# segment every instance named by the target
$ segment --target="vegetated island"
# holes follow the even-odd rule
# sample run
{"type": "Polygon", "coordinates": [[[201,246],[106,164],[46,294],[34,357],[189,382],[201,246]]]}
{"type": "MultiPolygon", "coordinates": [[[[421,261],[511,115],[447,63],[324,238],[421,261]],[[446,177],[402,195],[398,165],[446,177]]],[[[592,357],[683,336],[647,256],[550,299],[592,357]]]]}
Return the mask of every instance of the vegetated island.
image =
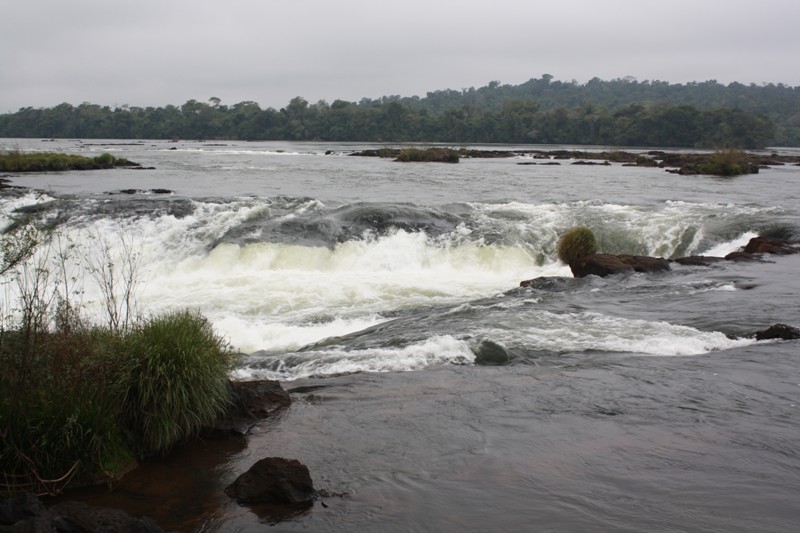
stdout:
{"type": "Polygon", "coordinates": [[[663,168],[668,172],[683,175],[706,175],[729,176],[758,173],[759,169],[789,164],[800,165],[800,156],[781,155],[774,152],[768,155],[751,153],[736,149],[717,150],[710,153],[687,153],[653,150],[642,153],[619,151],[543,150],[486,150],[462,148],[429,147],[431,148],[389,148],[371,149],[354,152],[348,155],[354,156],[391,158],[399,162],[437,162],[458,163],[461,158],[494,158],[529,157],[531,161],[518,162],[522,165],[559,165],[561,160],[573,160],[573,165],[608,165],[619,162],[622,166],[663,168]]]}
{"type": "Polygon", "coordinates": [[[38,172],[109,169],[118,167],[143,168],[140,164],[106,153],[93,157],[70,154],[47,152],[23,152],[15,150],[0,153],[0,172],[13,172],[17,173],[30,172],[38,172]]]}

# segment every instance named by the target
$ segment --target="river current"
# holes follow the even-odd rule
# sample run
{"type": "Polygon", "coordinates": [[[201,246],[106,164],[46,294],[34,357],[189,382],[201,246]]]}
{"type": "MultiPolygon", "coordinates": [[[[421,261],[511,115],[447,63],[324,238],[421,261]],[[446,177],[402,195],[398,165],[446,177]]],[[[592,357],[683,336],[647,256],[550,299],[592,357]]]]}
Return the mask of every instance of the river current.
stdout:
{"type": "MultiPolygon", "coordinates": [[[[91,492],[86,499],[152,516],[165,528],[189,531],[257,531],[266,523],[281,531],[794,531],[800,521],[800,366],[797,342],[756,342],[750,334],[778,322],[800,327],[800,256],[771,257],[764,263],[719,263],[711,267],[674,266],[668,273],[577,279],[554,256],[560,233],[580,223],[593,228],[602,251],[660,256],[726,255],[761,233],[800,238],[800,166],[780,166],[736,178],[672,175],[659,168],[541,164],[529,158],[463,159],[459,164],[406,164],[348,154],[372,146],[307,143],[190,142],[5,139],[2,148],[118,155],[154,168],[12,176],[11,182],[30,189],[2,197],[3,216],[20,211],[55,225],[68,242],[90,250],[100,237],[116,252],[129,245],[141,255],[141,281],[136,299],[145,315],[183,306],[200,310],[243,357],[235,379],[279,379],[295,401],[281,416],[264,422],[243,444],[203,442],[133,473],[113,492],[91,492]],[[279,521],[272,513],[231,503],[221,490],[257,460],[268,455],[295,458],[307,465],[321,497],[311,508],[279,521]],[[488,344],[501,346],[510,359],[504,366],[475,366],[475,354],[488,344]],[[519,288],[520,280],[543,278],[531,287],[519,288]]],[[[101,316],[98,292],[89,282],[81,296],[86,313],[101,316]]]]}

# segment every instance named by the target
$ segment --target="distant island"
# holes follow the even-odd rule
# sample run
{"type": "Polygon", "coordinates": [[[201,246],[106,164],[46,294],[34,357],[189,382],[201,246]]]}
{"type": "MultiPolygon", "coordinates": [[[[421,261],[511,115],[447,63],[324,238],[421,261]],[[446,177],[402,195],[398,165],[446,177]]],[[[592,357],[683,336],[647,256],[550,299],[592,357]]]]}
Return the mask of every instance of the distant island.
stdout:
{"type": "Polygon", "coordinates": [[[118,167],[126,167],[141,168],[140,164],[106,153],[93,157],[70,154],[46,152],[22,152],[15,150],[0,152],[0,171],[17,173],[65,171],[76,170],[91,170],[108,169],[118,167]]]}
{"type": "Polygon", "coordinates": [[[586,83],[555,81],[547,74],[515,86],[492,82],[481,88],[429,92],[425,97],[386,96],[376,99],[311,103],[297,96],[281,109],[263,109],[254,101],[244,101],[228,106],[213,96],[206,102],[191,100],[179,106],[151,107],[119,106],[113,108],[85,102],[75,107],[67,102],[51,108],[22,108],[16,112],[0,115],[0,137],[142,139],[293,140],[347,142],[404,142],[546,144],[755,149],[770,146],[800,146],[800,87],[732,83],[725,86],[713,80],[699,83],[675,84],[658,81],[638,81],[627,78],[605,81],[595,78],[586,83]]]}

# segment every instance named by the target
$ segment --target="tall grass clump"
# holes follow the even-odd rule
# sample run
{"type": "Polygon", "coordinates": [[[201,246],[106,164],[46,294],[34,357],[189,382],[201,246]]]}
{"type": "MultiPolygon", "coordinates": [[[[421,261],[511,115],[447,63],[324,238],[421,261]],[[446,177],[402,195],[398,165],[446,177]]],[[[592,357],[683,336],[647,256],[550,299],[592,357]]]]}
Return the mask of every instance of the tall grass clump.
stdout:
{"type": "Polygon", "coordinates": [[[557,245],[557,257],[564,263],[568,265],[580,258],[589,255],[597,253],[597,243],[593,232],[588,228],[584,226],[578,226],[570,229],[561,236],[557,245]]]}
{"type": "Polygon", "coordinates": [[[177,311],[145,320],[133,315],[138,283],[138,253],[131,245],[120,246],[122,257],[108,247],[83,251],[62,235],[44,232],[29,223],[19,223],[13,233],[0,234],[0,281],[6,286],[0,308],[0,496],[21,491],[56,494],[75,481],[111,481],[137,459],[163,453],[216,420],[229,403],[228,374],[235,361],[233,353],[200,313],[177,311]],[[93,278],[106,302],[95,302],[107,315],[104,325],[94,324],[84,317],[82,281],[93,278]],[[101,253],[99,258],[85,255],[101,253]]]}
{"type": "Polygon", "coordinates": [[[212,424],[229,406],[228,372],[233,368],[234,356],[227,346],[214,332],[209,322],[201,314],[183,310],[169,313],[152,319],[126,336],[124,343],[125,347],[119,361],[120,373],[117,383],[122,404],[122,415],[138,446],[140,454],[163,453],[179,442],[197,434],[203,426],[212,424]]]}

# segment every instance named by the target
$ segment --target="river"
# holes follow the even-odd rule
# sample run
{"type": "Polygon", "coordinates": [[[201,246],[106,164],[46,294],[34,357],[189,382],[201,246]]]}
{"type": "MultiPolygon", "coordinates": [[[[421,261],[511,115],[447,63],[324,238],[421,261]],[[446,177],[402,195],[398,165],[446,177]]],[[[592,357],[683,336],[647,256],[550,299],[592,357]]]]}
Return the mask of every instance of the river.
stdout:
{"type": "MultiPolygon", "coordinates": [[[[792,531],[800,520],[800,375],[797,342],[754,341],[750,334],[778,322],[800,326],[800,256],[771,257],[766,263],[719,263],[711,267],[674,266],[668,273],[577,279],[554,256],[559,234],[580,223],[595,231],[601,251],[661,256],[726,255],[759,233],[800,236],[800,166],[778,166],[735,178],[673,175],[659,168],[535,164],[531,158],[464,159],[458,164],[406,164],[348,154],[372,146],[320,143],[189,142],[5,139],[0,147],[123,156],[153,169],[55,173],[12,177],[12,183],[32,190],[3,197],[4,214],[20,208],[52,222],[69,241],[90,249],[98,237],[133,245],[141,257],[140,310],[150,314],[182,306],[200,310],[243,356],[236,379],[278,379],[293,396],[291,408],[259,426],[245,442],[200,442],[131,473],[114,492],[89,491],[86,500],[149,515],[166,528],[187,531],[255,531],[270,523],[275,531],[792,531]],[[296,458],[308,466],[320,497],[312,507],[280,519],[270,510],[242,507],[228,500],[221,489],[265,455],[296,458]],[[509,364],[491,367],[474,365],[475,355],[486,342],[503,347],[509,364]],[[542,277],[533,287],[519,288],[519,281],[542,277]]],[[[82,302],[89,314],[101,312],[95,288],[87,287],[82,302]]]]}

